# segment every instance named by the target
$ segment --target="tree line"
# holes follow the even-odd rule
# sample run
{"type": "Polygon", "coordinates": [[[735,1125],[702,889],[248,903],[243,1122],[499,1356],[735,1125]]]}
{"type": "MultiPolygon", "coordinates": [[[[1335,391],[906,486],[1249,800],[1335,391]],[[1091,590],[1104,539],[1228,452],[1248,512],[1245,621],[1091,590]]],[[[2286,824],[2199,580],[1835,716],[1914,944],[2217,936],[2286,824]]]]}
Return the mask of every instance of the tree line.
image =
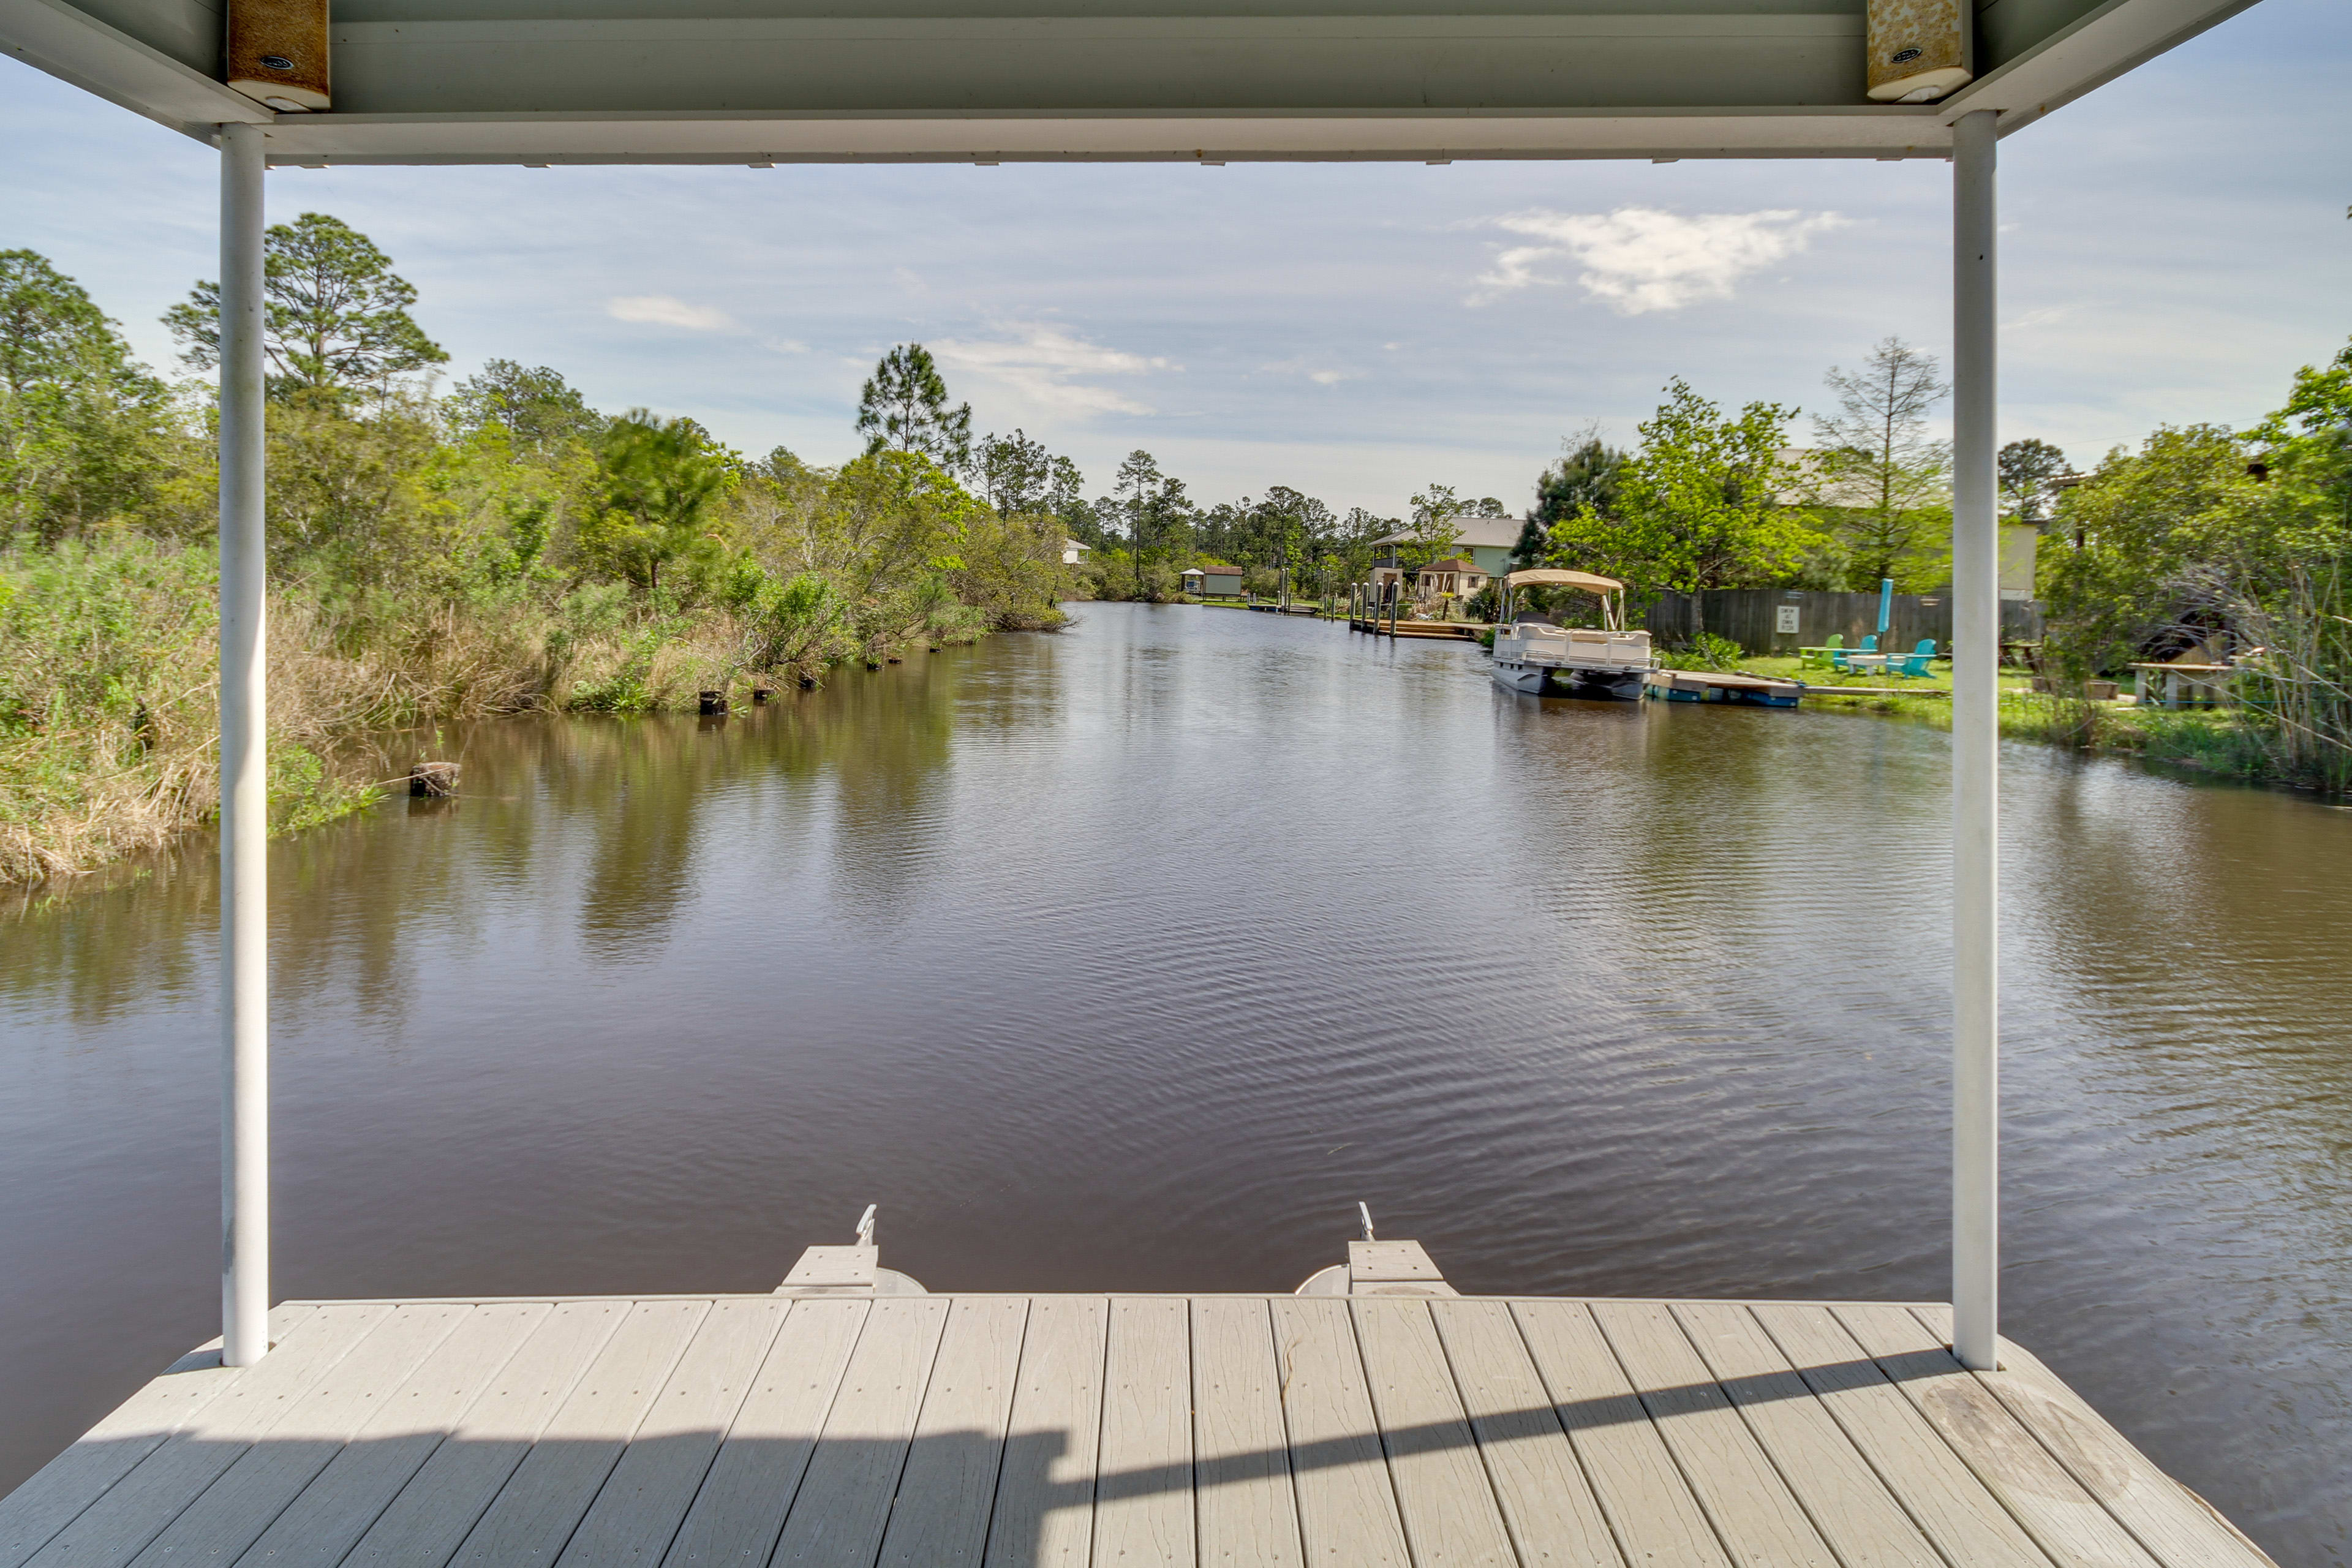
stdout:
{"type": "MultiPolygon", "coordinates": [[[[1055,627],[1069,589],[1053,489],[1067,466],[1045,458],[1045,484],[1021,488],[992,437],[989,471],[974,467],[968,417],[940,418],[919,348],[886,355],[860,405],[865,450],[839,466],[731,448],[693,419],[598,410],[556,370],[496,358],[444,391],[431,379],[448,356],[415,318],[417,291],[369,237],[328,214],[305,214],[266,231],[266,380],[273,812],[281,824],[317,819],[365,798],[362,736],[401,725],[538,707],[626,712],[687,707],[706,689],[803,680],[1004,629],[1055,627]]],[[[204,280],[165,316],[187,374],[174,380],[137,362],[118,323],[42,255],[0,250],[0,880],[74,869],[159,842],[212,810],[216,499],[218,288],[204,280]]]]}
{"type": "MultiPolygon", "coordinates": [[[[2166,426],[2079,473],[2054,445],[2026,437],[1999,449],[1996,479],[2002,517],[2040,531],[2035,592],[2045,611],[2044,669],[2077,702],[2090,679],[2129,678],[2132,663],[2189,658],[2239,667],[2225,694],[2242,747],[2232,766],[2341,789],[2352,787],[2352,343],[2326,364],[2295,371],[2284,405],[2244,430],[2217,421],[2166,426]]],[[[1867,590],[1890,578],[1902,592],[1937,593],[1950,583],[1950,447],[1930,432],[1929,414],[1948,392],[1933,357],[1889,337],[1855,371],[1827,374],[1833,410],[1814,419],[1811,447],[1790,444],[1796,410],[1762,401],[1728,411],[1675,377],[1631,451],[1583,432],[1543,474],[1515,552],[1516,563],[1569,566],[1623,579],[1640,595],[1754,587],[1867,590]]],[[[2100,721],[2084,706],[2084,735],[2100,721]]]]}
{"type": "MultiPolygon", "coordinates": [[[[1904,593],[1934,593],[1950,582],[1950,443],[1933,435],[1930,416],[1949,392],[1934,357],[1889,336],[1853,371],[1833,366],[1824,376],[1832,406],[1813,417],[1811,446],[1796,444],[1797,408],[1761,400],[1730,411],[1675,376],[1631,450],[1612,447],[1592,427],[1564,444],[1563,456],[1544,471],[1514,556],[1520,564],[1561,563],[1621,578],[1645,594],[1764,586],[1873,592],[1889,579],[1904,593]]],[[[2000,495],[2006,516],[2037,524],[2046,521],[2060,488],[2074,477],[2062,450],[2032,438],[2011,442],[1999,452],[2000,495]]]]}

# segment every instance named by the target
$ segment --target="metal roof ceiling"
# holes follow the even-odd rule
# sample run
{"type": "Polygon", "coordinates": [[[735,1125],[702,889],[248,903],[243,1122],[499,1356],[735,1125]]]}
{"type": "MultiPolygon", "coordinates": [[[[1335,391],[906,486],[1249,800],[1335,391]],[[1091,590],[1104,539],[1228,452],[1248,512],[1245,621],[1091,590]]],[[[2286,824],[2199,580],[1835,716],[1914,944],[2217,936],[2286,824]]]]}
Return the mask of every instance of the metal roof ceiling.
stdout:
{"type": "Polygon", "coordinates": [[[338,0],[332,26],[333,112],[276,114],[221,84],[222,11],[202,0],[0,0],[0,43],[33,65],[200,139],[220,121],[266,123],[271,163],[757,163],[811,161],[1391,159],[1764,156],[1944,157],[1958,114],[1993,108],[2011,131],[2252,4],[2252,0],[1977,0],[1977,80],[1939,104],[1870,105],[1864,96],[1863,0],[1477,0],[1474,10],[1434,11],[1427,0],[338,0]]]}

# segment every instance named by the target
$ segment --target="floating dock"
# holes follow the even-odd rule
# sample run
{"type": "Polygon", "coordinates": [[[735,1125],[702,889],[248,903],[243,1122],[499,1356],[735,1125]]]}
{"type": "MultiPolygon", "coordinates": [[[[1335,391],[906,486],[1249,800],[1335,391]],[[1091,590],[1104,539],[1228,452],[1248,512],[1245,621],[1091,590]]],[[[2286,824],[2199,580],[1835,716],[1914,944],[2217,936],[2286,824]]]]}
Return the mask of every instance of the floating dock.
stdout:
{"type": "Polygon", "coordinates": [[[1423,1296],[829,1294],[289,1302],[272,1313],[273,1350],[253,1367],[223,1369],[215,1349],[184,1358],[0,1504],[0,1566],[488,1564],[1051,1565],[1055,1568],[1514,1565],[1517,1568],[2267,1568],[2264,1554],[2146,1458],[2031,1355],[2004,1344],[2000,1372],[1969,1373],[1951,1357],[1948,1313],[1936,1305],[1457,1297],[1443,1288],[1423,1296]]]}
{"type": "Polygon", "coordinates": [[[1778,708],[1795,708],[1809,688],[1801,683],[1742,674],[1682,670],[1652,670],[1645,679],[1645,695],[1656,700],[1694,702],[1702,701],[1778,708]]]}

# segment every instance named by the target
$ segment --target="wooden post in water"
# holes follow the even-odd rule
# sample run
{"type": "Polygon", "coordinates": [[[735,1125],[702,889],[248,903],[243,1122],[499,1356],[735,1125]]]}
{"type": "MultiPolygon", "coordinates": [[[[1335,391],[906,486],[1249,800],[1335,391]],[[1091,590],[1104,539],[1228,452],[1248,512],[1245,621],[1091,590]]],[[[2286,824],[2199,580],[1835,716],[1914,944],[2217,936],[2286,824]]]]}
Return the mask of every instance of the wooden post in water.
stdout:
{"type": "Polygon", "coordinates": [[[446,798],[455,796],[458,792],[460,768],[458,763],[436,761],[418,763],[413,766],[409,777],[409,794],[412,798],[446,798]]]}
{"type": "Polygon", "coordinates": [[[709,689],[698,692],[698,713],[702,716],[724,716],[730,711],[727,692],[723,689],[709,689]]]}

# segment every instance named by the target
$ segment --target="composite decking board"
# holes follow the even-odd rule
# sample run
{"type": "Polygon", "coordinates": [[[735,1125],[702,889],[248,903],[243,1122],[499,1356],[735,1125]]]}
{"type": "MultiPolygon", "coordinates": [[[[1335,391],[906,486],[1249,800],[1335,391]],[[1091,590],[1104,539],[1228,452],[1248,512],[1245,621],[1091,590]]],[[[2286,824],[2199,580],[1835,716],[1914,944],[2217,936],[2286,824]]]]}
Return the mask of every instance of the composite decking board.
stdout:
{"type": "Polygon", "coordinates": [[[322,1308],[296,1325],[269,1353],[200,1407],[176,1431],[28,1560],[35,1568],[122,1568],[257,1440],[265,1436],[289,1409],[395,1308],[322,1308]]]}
{"type": "Polygon", "coordinates": [[[604,1568],[659,1563],[672,1542],[786,1315],[787,1300],[715,1302],[636,1429],[558,1559],[562,1568],[604,1568]]]}
{"type": "Polygon", "coordinates": [[[1108,1302],[1102,1419],[1096,1489],[1092,1558],[1096,1568],[1192,1568],[1197,1562],[1189,1304],[1181,1298],[1120,1298],[1108,1302]]]}
{"type": "Polygon", "coordinates": [[[1665,1306],[1598,1303],[1593,1314],[1654,1424],[1713,1521],[1733,1561],[1759,1568],[1833,1563],[1834,1556],[1780,1475],[1665,1306]]]}
{"type": "Polygon", "coordinates": [[[1426,1299],[1370,1297],[1349,1300],[1407,1538],[1417,1562],[1477,1568],[1511,1568],[1517,1560],[1426,1299]]]}
{"type": "Polygon", "coordinates": [[[455,1562],[507,1567],[555,1563],[710,1310],[709,1301],[637,1303],[631,1310],[467,1535],[455,1562]]]}
{"type": "Polygon", "coordinates": [[[470,1405],[551,1310],[545,1305],[504,1304],[467,1310],[466,1316],[320,1473],[267,1528],[238,1561],[254,1568],[335,1568],[413,1478],[470,1405]]]}
{"type": "Polygon", "coordinates": [[[388,1401],[384,1391],[400,1387],[472,1310],[440,1305],[394,1309],[299,1398],[290,1400],[264,1441],[250,1446],[133,1560],[134,1568],[162,1568],[163,1563],[235,1562],[388,1401]]]}
{"type": "MultiPolygon", "coordinates": [[[[220,1344],[217,1340],[186,1355],[145,1385],[0,1501],[0,1568],[18,1568],[246,1371],[219,1364],[220,1344]]],[[[317,1310],[307,1304],[288,1304],[273,1310],[270,1320],[272,1341],[283,1341],[293,1328],[317,1310]]]]}
{"type": "Polygon", "coordinates": [[[1623,1561],[1603,1511],[1553,1408],[1507,1303],[1492,1300],[1433,1300],[1431,1310],[1505,1520],[1522,1563],[1548,1568],[1622,1568],[1623,1561]]]}
{"type": "Polygon", "coordinates": [[[395,1564],[402,1568],[437,1568],[450,1560],[545,1427],[630,1312],[630,1300],[609,1300],[555,1303],[451,1428],[415,1475],[369,1527],[344,1561],[351,1565],[395,1564]]]}
{"type": "Polygon", "coordinates": [[[1583,1301],[1514,1302],[1510,1307],[1559,1420],[1567,1431],[1628,1563],[1656,1568],[1722,1568],[1729,1562],[1707,1517],[1583,1301]]]}
{"type": "Polygon", "coordinates": [[[1290,1474],[1269,1301],[1202,1300],[1192,1303],[1192,1369],[1198,1549],[1202,1568],[1232,1568],[1251,1563],[1296,1568],[1302,1563],[1297,1509],[1290,1474]]]}
{"type": "Polygon", "coordinates": [[[1968,1373],[1948,1352],[1948,1311],[1935,1307],[1493,1298],[1069,1297],[796,1298],[746,1294],[579,1301],[298,1303],[274,1316],[278,1345],[254,1368],[219,1369],[216,1350],[184,1358],[0,1505],[0,1568],[160,1568],[192,1561],[263,1568],[370,1564],[813,1564],[1082,1568],[1507,1564],[1548,1568],[2273,1568],[2259,1550],[2151,1463],[2028,1353],[2002,1342],[2002,1371],[1968,1373]]]}
{"type": "Polygon", "coordinates": [[[1101,1297],[1046,1298],[1031,1304],[990,1532],[986,1568],[1089,1568],[1095,1489],[1102,1415],[1108,1301],[1101,1297]]]}
{"type": "Polygon", "coordinates": [[[977,1568],[983,1562],[1030,1304],[1019,1298],[975,1298],[955,1301],[949,1313],[877,1561],[885,1568],[977,1568]]]}
{"type": "Polygon", "coordinates": [[[1822,1406],[1776,1343],[1747,1309],[1696,1303],[1671,1310],[1710,1376],[1720,1385],[1774,1467],[1846,1568],[1943,1568],[1943,1558],[1827,1410],[1822,1406]]]}
{"type": "Polygon", "coordinates": [[[1894,1384],[1831,1312],[1814,1306],[1757,1306],[1748,1310],[1794,1365],[1815,1398],[1863,1451],[1948,1563],[1972,1568],[2051,1568],[2052,1561],[1914,1405],[1894,1384]]]}
{"type": "Polygon", "coordinates": [[[1324,1297],[1271,1302],[1282,1396],[1305,1559],[1311,1565],[1409,1565],[1412,1560],[1403,1537],[1393,1489],[1346,1298],[1324,1297]]]}
{"type": "Polygon", "coordinates": [[[792,1504],[772,1557],[773,1568],[872,1568],[906,1459],[950,1302],[939,1297],[872,1299],[865,1326],[836,1393],[824,1432],[792,1504]]]}
{"type": "MultiPolygon", "coordinates": [[[[2182,1484],[2164,1473],[2031,1352],[2004,1340],[2000,1342],[1998,1372],[1974,1373],[2042,1443],[2045,1448],[2155,1556],[2170,1568],[2276,1568],[2269,1557],[2182,1484]]],[[[1948,1310],[1913,1310],[1931,1334],[1948,1341],[1951,1317],[1948,1310]]]]}
{"type": "Polygon", "coordinates": [[[1857,1306],[1836,1310],[1840,1321],[2040,1545],[2062,1564],[2089,1568],[2150,1568],[2153,1559],[2095,1498],[2084,1489],[1981,1383],[1955,1359],[1946,1342],[1904,1309],[1857,1306]]]}
{"type": "Polygon", "coordinates": [[[822,1299],[794,1300],[664,1561],[671,1568],[693,1564],[764,1564],[772,1551],[870,1308],[866,1300],[822,1299]]]}

